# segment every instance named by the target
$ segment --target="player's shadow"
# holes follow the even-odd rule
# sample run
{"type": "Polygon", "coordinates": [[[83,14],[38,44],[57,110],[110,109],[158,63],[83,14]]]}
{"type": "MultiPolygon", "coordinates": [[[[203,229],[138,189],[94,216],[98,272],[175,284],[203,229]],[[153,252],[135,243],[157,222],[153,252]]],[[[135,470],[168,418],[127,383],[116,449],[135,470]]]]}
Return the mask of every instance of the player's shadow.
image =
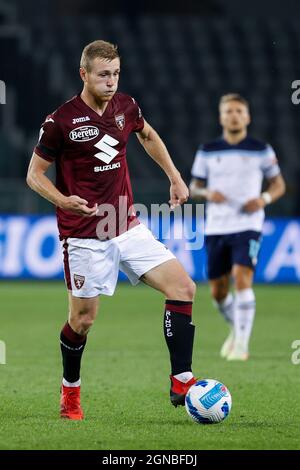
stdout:
{"type": "MultiPolygon", "coordinates": [[[[263,428],[267,429],[276,427],[277,426],[279,427],[283,425],[282,421],[277,422],[273,420],[272,422],[268,421],[258,421],[260,422],[250,420],[236,419],[233,422],[233,418],[230,418],[221,423],[217,423],[218,426],[210,424],[201,424],[198,426],[207,428],[208,427],[213,429],[225,426],[230,424],[231,429],[238,428],[236,429],[247,428],[257,428],[261,429],[263,428]]],[[[181,421],[177,418],[170,418],[168,419],[164,418],[164,425],[186,428],[196,424],[192,420],[188,418],[187,420],[181,421]]],[[[161,424],[161,421],[157,419],[150,419],[145,422],[146,425],[157,425],[161,424]]],[[[284,425],[289,426],[298,425],[298,420],[293,420],[295,421],[289,420],[291,421],[285,421],[284,425]]]]}
{"type": "MultiPolygon", "coordinates": [[[[179,421],[179,420],[175,418],[169,419],[165,419],[164,417],[164,425],[169,426],[180,427],[184,427],[189,426],[194,423],[187,417],[188,419],[185,421],[179,421]]],[[[148,420],[144,423],[147,425],[161,425],[161,421],[153,419],[149,420],[148,420]]]]}
{"type": "MultiPolygon", "coordinates": [[[[245,421],[235,420],[234,422],[230,421],[230,427],[231,429],[235,428],[239,429],[244,428],[257,428],[261,429],[264,428],[266,429],[271,428],[273,429],[278,426],[279,427],[283,425],[282,421],[277,423],[274,421],[271,422],[267,421],[260,422],[254,421],[248,421],[250,420],[245,421]]],[[[284,425],[287,426],[292,425],[296,425],[296,423],[298,427],[298,422],[286,421],[285,421],[284,425]]]]}

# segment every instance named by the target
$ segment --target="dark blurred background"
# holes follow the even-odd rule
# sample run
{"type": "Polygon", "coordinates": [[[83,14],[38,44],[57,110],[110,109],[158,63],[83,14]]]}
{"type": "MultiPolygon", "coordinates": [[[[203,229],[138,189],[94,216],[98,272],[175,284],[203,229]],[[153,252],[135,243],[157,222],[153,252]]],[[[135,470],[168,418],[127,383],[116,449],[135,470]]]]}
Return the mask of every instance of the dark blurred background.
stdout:
{"type": "MultiPolygon", "coordinates": [[[[267,141],[275,148],[288,188],[287,195],[267,210],[270,215],[294,216],[300,214],[300,106],[291,104],[292,82],[300,78],[300,3],[295,0],[276,1],[204,0],[196,2],[186,0],[177,5],[173,2],[163,1],[142,2],[130,1],[48,0],[32,1],[0,0],[0,79],[6,82],[6,105],[0,105],[0,213],[44,213],[54,211],[52,206],[27,188],[25,179],[28,163],[44,117],[65,101],[82,90],[78,71],[81,52],[86,44],[96,39],[104,39],[118,44],[122,59],[120,90],[132,95],[139,103],[147,120],[162,136],[176,164],[188,183],[190,176],[190,168],[198,145],[219,135],[217,103],[221,95],[228,92],[240,92],[250,101],[252,116],[250,134],[257,138],[267,141]]],[[[127,150],[136,203],[165,202],[168,198],[168,183],[161,170],[146,154],[133,135],[127,150]]]]}

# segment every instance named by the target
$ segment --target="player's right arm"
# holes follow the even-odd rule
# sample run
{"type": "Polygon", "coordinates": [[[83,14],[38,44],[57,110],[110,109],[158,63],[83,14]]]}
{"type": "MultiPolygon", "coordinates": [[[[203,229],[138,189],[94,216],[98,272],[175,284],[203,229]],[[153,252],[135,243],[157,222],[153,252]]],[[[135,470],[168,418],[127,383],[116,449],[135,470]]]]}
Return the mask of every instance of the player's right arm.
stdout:
{"type": "Polygon", "coordinates": [[[190,196],[192,199],[199,200],[205,200],[216,203],[221,203],[225,201],[226,199],[224,195],[221,192],[217,191],[210,190],[206,187],[205,182],[205,180],[194,178],[192,178],[192,179],[189,186],[190,196]]]}
{"type": "Polygon", "coordinates": [[[82,216],[95,216],[97,209],[96,205],[92,208],[87,207],[88,201],[85,200],[76,195],[64,196],[55,186],[49,178],[45,174],[52,163],[40,157],[34,152],[31,159],[28,170],[26,181],[30,188],[52,203],[56,206],[82,216]]]}

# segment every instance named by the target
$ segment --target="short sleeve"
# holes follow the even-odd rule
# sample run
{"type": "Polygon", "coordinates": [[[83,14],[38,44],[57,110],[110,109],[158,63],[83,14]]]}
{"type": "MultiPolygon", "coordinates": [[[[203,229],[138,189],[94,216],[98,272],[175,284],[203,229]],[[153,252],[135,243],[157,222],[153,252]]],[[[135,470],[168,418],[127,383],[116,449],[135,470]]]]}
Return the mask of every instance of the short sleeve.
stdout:
{"type": "Polygon", "coordinates": [[[196,154],[191,171],[192,177],[200,179],[207,179],[208,175],[207,168],[207,157],[205,156],[205,152],[201,149],[199,149],[196,154]]]}
{"type": "Polygon", "coordinates": [[[141,109],[140,108],[134,98],[130,98],[132,99],[132,126],[133,124],[132,132],[140,132],[144,127],[144,120],[141,109]]]}
{"type": "Polygon", "coordinates": [[[39,139],[34,151],[37,155],[46,160],[52,162],[60,155],[62,148],[63,139],[62,132],[54,116],[49,114],[44,122],[40,130],[39,139]]]}
{"type": "Polygon", "coordinates": [[[274,177],[280,174],[280,170],[277,159],[275,153],[273,149],[270,145],[267,145],[266,149],[262,158],[262,167],[261,167],[265,178],[269,179],[274,177]]]}

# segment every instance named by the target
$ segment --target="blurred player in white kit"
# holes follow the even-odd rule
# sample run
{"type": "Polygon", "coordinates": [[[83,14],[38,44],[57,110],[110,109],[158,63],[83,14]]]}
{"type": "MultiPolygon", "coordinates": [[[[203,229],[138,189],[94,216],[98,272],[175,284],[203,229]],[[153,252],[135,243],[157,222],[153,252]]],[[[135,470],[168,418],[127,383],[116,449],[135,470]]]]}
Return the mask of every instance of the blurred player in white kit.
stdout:
{"type": "Polygon", "coordinates": [[[236,93],[222,96],[219,104],[220,122],[223,129],[222,137],[204,145],[197,151],[192,168],[192,179],[190,185],[191,198],[207,200],[205,234],[206,234],[207,268],[211,294],[218,309],[230,326],[230,332],[220,351],[221,356],[230,360],[247,360],[249,356],[249,342],[255,315],[255,295],[253,289],[253,278],[260,248],[265,206],[274,202],[285,193],[285,184],[274,151],[270,145],[247,136],[247,128],[250,122],[249,105],[245,98],[236,93]],[[262,192],[262,185],[264,177],[268,183],[267,191],[262,192]],[[234,296],[230,290],[231,275],[234,282],[234,296]]]}

